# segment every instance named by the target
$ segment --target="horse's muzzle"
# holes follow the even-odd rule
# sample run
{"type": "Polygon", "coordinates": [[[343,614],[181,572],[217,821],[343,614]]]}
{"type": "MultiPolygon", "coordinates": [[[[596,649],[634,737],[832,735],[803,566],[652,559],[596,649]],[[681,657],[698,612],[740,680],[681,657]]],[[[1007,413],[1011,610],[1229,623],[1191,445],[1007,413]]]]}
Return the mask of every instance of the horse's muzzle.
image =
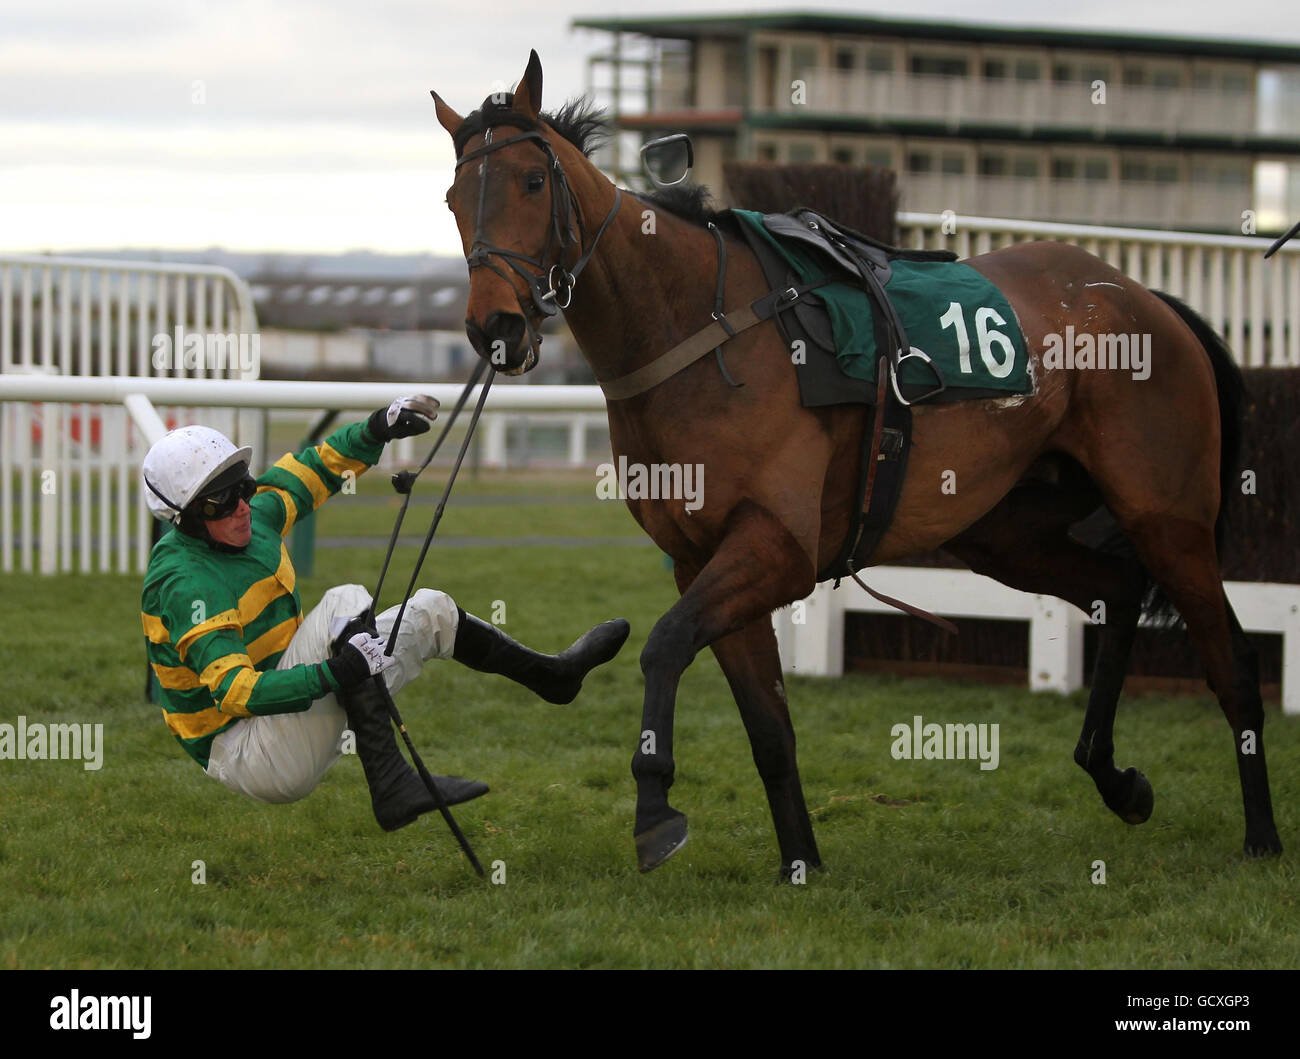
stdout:
{"type": "Polygon", "coordinates": [[[467,336],[478,355],[489,362],[498,372],[508,375],[522,374],[537,364],[537,353],[528,339],[527,328],[522,314],[493,310],[481,326],[467,318],[465,322],[467,336]]]}

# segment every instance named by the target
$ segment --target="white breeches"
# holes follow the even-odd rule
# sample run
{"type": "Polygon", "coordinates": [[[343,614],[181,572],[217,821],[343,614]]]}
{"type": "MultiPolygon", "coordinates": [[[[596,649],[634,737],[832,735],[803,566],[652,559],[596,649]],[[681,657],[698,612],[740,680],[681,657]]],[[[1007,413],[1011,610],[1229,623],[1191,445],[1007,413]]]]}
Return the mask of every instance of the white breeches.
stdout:
{"type": "MultiPolygon", "coordinates": [[[[295,801],[309,794],[341,754],[340,743],[348,720],[334,693],[328,693],[303,712],[245,717],[214,739],[207,772],[228,787],[260,801],[278,803],[295,801]]],[[[385,683],[394,695],[419,674],[425,661],[452,656],[458,623],[457,605],[445,593],[423,588],[410,597],[393,654],[396,663],[384,671],[385,683]]],[[[368,591],[360,585],[341,585],[325,592],[318,606],[308,613],[276,666],[278,670],[329,658],[329,629],[333,618],[355,616],[371,604],[368,591]]],[[[376,617],[378,636],[387,640],[400,609],[395,605],[376,617]]]]}

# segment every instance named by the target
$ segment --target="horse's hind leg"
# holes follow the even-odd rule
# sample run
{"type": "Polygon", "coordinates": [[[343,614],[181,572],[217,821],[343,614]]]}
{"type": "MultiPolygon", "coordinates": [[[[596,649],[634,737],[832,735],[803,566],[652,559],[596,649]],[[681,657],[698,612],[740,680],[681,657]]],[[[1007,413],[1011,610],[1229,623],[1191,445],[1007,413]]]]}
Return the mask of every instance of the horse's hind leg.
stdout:
{"type": "Polygon", "coordinates": [[[801,861],[805,867],[819,867],[821,862],[807,810],[796,763],[794,732],[788,710],[776,641],[770,617],[764,615],[737,632],[710,645],[728,681],[749,736],[753,757],[766,791],[782,857],[781,875],[788,878],[796,861],[801,861]]]}
{"type": "Polygon", "coordinates": [[[1262,736],[1264,716],[1259,676],[1258,653],[1247,637],[1225,595],[1224,603],[1230,623],[1234,656],[1234,688],[1241,701],[1240,730],[1234,729],[1237,761],[1247,822],[1246,852],[1256,855],[1281,852],[1281,844],[1274,825],[1262,736]],[[1254,732],[1253,741],[1244,737],[1247,732],[1254,732]]]}
{"type": "Polygon", "coordinates": [[[1062,597],[1093,617],[1099,601],[1105,606],[1088,705],[1074,760],[1093,780],[1106,806],[1130,824],[1148,820],[1153,806],[1153,791],[1145,776],[1133,767],[1120,771],[1114,764],[1113,727],[1147,580],[1137,561],[1087,548],[1068,536],[1069,525],[1086,513],[1093,502],[1090,495],[1072,495],[1046,485],[1032,484],[1018,487],[982,519],[944,547],[979,572],[1020,590],[1062,597]]]}
{"type": "Polygon", "coordinates": [[[1216,696],[1233,733],[1246,820],[1245,850],[1250,856],[1282,852],[1273,818],[1262,735],[1264,715],[1259,686],[1257,659],[1224,595],[1212,529],[1195,522],[1163,516],[1140,521],[1127,529],[1151,575],[1158,581],[1185,620],[1190,637],[1206,669],[1207,683],[1216,696]]]}

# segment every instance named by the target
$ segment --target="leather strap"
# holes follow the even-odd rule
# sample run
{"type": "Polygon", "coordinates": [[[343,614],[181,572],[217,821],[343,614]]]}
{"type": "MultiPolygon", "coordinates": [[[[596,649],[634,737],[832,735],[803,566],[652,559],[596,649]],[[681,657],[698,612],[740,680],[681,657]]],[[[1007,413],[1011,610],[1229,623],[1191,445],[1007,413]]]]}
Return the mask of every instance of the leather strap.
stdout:
{"type": "Polygon", "coordinates": [[[659,357],[635,371],[611,380],[597,380],[608,400],[625,400],[638,395],[662,383],[739,333],[774,316],[778,312],[795,304],[807,293],[829,281],[799,285],[771,291],[745,307],[723,315],[659,357]]]}
{"type": "Polygon", "coordinates": [[[922,609],[873,590],[861,580],[855,572],[850,572],[849,576],[857,584],[877,600],[903,612],[931,623],[952,635],[958,635],[958,628],[948,620],[930,613],[922,609]]]}
{"type": "Polygon", "coordinates": [[[850,578],[877,600],[915,617],[928,621],[952,635],[958,635],[957,627],[947,620],[922,609],[877,592],[860,579],[854,568],[852,555],[860,541],[865,523],[865,514],[870,508],[880,454],[887,398],[886,383],[889,376],[887,358],[882,356],[877,366],[877,397],[864,496],[856,516],[857,526],[853,545],[849,548],[845,563],[850,578]]]}
{"type": "MultiPolygon", "coordinates": [[[[718,259],[718,266],[714,306],[712,317],[726,329],[729,337],[734,337],[736,332],[727,319],[723,310],[725,290],[726,264],[726,248],[724,239],[716,224],[710,221],[707,226],[714,236],[717,245],[718,259]]],[[[731,387],[740,387],[744,385],[733,380],[727,370],[723,354],[723,348],[720,344],[714,351],[719,369],[724,378],[731,387]]]]}
{"type": "Polygon", "coordinates": [[[720,320],[711,323],[663,355],[639,369],[613,380],[599,382],[607,400],[625,400],[644,392],[660,384],[712,351],[733,336],[762,321],[750,306],[722,317],[730,325],[730,334],[720,320]]]}

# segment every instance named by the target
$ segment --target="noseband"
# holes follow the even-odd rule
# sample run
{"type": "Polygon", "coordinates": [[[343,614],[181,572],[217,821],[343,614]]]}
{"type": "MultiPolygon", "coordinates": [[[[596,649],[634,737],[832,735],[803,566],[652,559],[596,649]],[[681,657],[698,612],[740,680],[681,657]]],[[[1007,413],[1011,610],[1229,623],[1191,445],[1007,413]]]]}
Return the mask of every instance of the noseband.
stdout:
{"type": "Polygon", "coordinates": [[[494,125],[487,128],[483,145],[463,155],[456,163],[456,170],[475,158],[484,157],[480,165],[480,184],[475,236],[466,260],[470,271],[484,266],[503,278],[515,292],[529,334],[532,357],[536,358],[538,337],[529,312],[510,277],[490,259],[498,256],[526,281],[532,297],[533,308],[538,315],[551,317],[570,306],[576,281],[590,259],[600,240],[621,207],[621,189],[616,187],[614,203],[591,244],[580,256],[571,271],[564,266],[564,258],[573,246],[581,248],[584,226],[564,170],[551,145],[540,131],[532,129],[493,143],[494,125]],[[534,141],[548,157],[551,176],[551,219],[544,247],[539,256],[533,257],[492,245],[484,237],[484,212],[487,182],[487,154],[524,141],[534,141]],[[553,240],[558,242],[558,253],[554,261],[548,264],[553,240]],[[579,232],[573,231],[575,215],[579,232]],[[533,272],[523,266],[530,266],[541,271],[533,272]]]}

